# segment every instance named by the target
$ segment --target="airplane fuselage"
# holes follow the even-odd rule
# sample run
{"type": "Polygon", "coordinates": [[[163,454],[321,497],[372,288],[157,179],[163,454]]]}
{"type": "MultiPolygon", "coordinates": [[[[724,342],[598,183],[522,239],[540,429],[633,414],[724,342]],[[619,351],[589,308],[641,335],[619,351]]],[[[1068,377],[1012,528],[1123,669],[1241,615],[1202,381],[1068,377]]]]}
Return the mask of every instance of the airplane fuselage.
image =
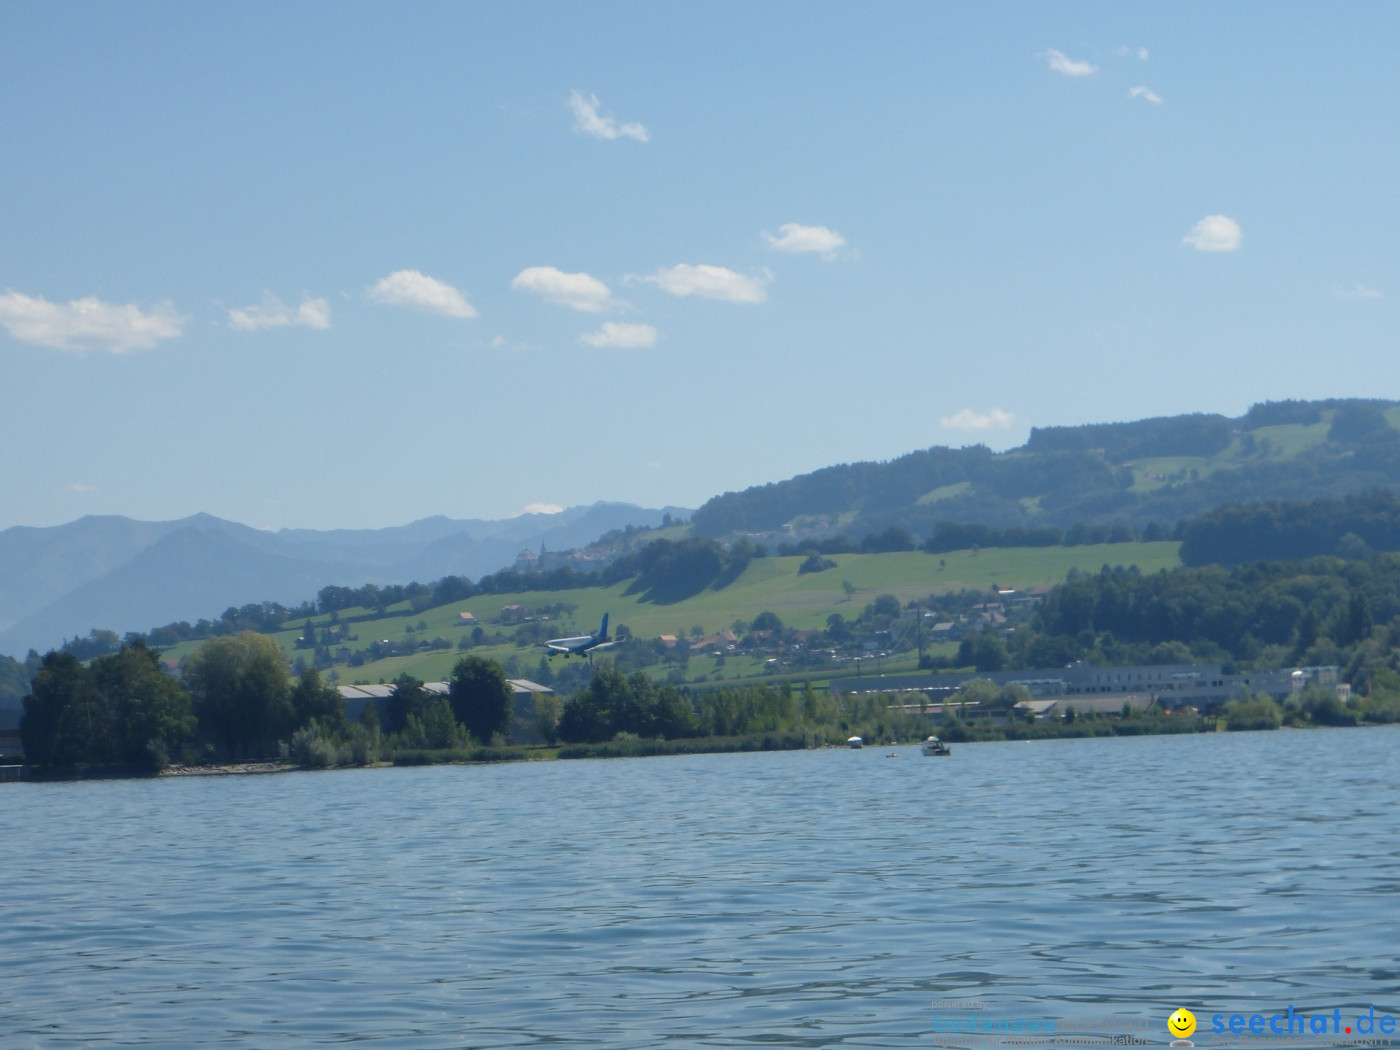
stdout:
{"type": "Polygon", "coordinates": [[[598,633],[591,635],[573,636],[548,640],[544,644],[550,657],[562,654],[567,658],[572,655],[586,655],[599,648],[610,648],[613,644],[607,633],[609,615],[605,614],[598,633]]]}

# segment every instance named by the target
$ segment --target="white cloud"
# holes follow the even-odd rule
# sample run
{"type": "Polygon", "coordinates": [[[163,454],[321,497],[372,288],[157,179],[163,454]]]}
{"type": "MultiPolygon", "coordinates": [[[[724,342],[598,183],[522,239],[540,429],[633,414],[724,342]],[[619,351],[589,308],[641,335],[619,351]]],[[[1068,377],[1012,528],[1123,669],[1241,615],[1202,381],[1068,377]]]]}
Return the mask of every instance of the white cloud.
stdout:
{"type": "Polygon", "coordinates": [[[1383,294],[1379,290],[1360,284],[1358,284],[1352,288],[1337,287],[1334,292],[1334,297],[1351,300],[1377,300],[1383,298],[1383,294]]]}
{"type": "Polygon", "coordinates": [[[1149,57],[1148,50],[1144,47],[1132,48],[1125,45],[1116,48],[1116,53],[1121,57],[1127,57],[1134,54],[1139,60],[1147,61],[1149,57]]]}
{"type": "Polygon", "coordinates": [[[565,508],[561,505],[553,503],[541,502],[534,502],[526,505],[522,510],[521,514],[536,514],[553,515],[561,513],[565,508]]]}
{"type": "Polygon", "coordinates": [[[1162,98],[1146,86],[1137,86],[1130,89],[1129,94],[1130,98],[1141,98],[1149,102],[1160,106],[1163,102],[1162,98]]]}
{"type": "Polygon", "coordinates": [[[68,491],[76,494],[80,494],[95,491],[94,486],[79,482],[73,482],[66,487],[68,491]]]}
{"type": "Polygon", "coordinates": [[[846,241],[839,233],[823,226],[807,226],[795,223],[786,223],[779,227],[780,236],[776,237],[764,231],[763,235],[773,249],[795,253],[819,253],[823,259],[829,260],[836,259],[838,250],[846,245],[846,241]]]}
{"type": "Polygon", "coordinates": [[[766,300],[766,285],[771,279],[771,274],[765,269],[756,277],[749,277],[723,267],[708,265],[679,264],[672,267],[659,269],[656,273],[643,279],[674,295],[683,297],[693,295],[701,297],[732,302],[755,303],[766,300]]]}
{"type": "Polygon", "coordinates": [[[601,281],[584,272],[570,274],[553,267],[530,267],[520,272],[510,283],[513,289],[533,292],[552,302],[586,312],[598,312],[614,304],[608,287],[601,281]]]}
{"type": "Polygon", "coordinates": [[[392,305],[404,306],[457,318],[473,318],[478,313],[460,292],[452,286],[415,270],[399,270],[383,278],[368,290],[367,295],[371,300],[392,305]]]}
{"type": "Polygon", "coordinates": [[[0,322],[14,339],[63,350],[103,349],[115,353],[152,348],[161,341],[179,336],[186,319],[178,315],[170,302],[160,303],[147,312],[132,304],[112,304],[90,297],[61,304],[11,291],[0,295],[0,322]]]}
{"type": "Polygon", "coordinates": [[[947,429],[966,431],[981,431],[997,429],[1007,429],[1014,425],[1015,416],[999,408],[993,408],[984,413],[979,413],[970,408],[965,408],[949,417],[945,417],[940,420],[941,426],[947,429]]]}
{"type": "Polygon", "coordinates": [[[1097,67],[1085,60],[1074,60],[1054,48],[1041,53],[1047,58],[1049,69],[1069,77],[1079,77],[1089,75],[1097,71],[1097,67]]]}
{"type": "Polygon", "coordinates": [[[1139,47],[1136,53],[1138,58],[1143,61],[1147,61],[1149,57],[1148,50],[1144,47],[1139,47]]]}
{"type": "Polygon", "coordinates": [[[265,296],[262,304],[228,310],[228,322],[231,328],[242,331],[252,331],[293,325],[322,330],[330,328],[330,314],[328,302],[324,299],[305,299],[295,311],[270,294],[265,296]]]}
{"type": "Polygon", "coordinates": [[[598,113],[599,99],[592,95],[586,96],[575,90],[567,102],[575,117],[573,128],[575,132],[610,141],[625,136],[643,142],[649,141],[649,133],[641,123],[619,124],[614,116],[600,117],[598,113]]]}
{"type": "Polygon", "coordinates": [[[1183,239],[1181,243],[1190,245],[1201,251],[1226,252],[1237,250],[1242,243],[1242,232],[1238,223],[1226,216],[1217,214],[1207,216],[1198,222],[1183,239]]]}
{"type": "Polygon", "coordinates": [[[605,322],[598,332],[582,335],[579,341],[594,347],[622,348],[624,349],[649,348],[655,345],[657,334],[656,328],[646,324],[611,322],[605,322]]]}

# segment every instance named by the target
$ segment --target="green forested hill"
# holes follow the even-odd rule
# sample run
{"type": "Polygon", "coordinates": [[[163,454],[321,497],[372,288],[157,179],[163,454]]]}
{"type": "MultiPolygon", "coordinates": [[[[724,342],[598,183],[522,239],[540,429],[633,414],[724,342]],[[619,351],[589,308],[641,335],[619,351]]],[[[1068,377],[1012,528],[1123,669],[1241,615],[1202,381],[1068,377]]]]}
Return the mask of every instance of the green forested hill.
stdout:
{"type": "Polygon", "coordinates": [[[977,522],[996,527],[1122,523],[1139,527],[1197,516],[1223,503],[1267,499],[1338,498],[1358,491],[1400,484],[1400,402],[1356,399],[1262,403],[1238,419],[1202,414],[1108,424],[1033,429],[1026,445],[1000,454],[983,447],[925,449],[886,462],[837,465],[784,481],[713,497],[691,519],[698,534],[720,538],[735,532],[770,533],[788,526],[805,535],[840,532],[857,537],[897,525],[918,537],[928,535],[939,521],[977,522]]]}

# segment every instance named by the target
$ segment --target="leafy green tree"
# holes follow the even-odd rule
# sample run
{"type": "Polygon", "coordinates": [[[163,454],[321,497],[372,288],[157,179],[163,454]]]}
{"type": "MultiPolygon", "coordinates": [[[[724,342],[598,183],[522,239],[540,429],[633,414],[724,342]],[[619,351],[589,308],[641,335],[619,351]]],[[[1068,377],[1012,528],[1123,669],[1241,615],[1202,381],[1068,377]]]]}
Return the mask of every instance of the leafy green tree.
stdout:
{"type": "Polygon", "coordinates": [[[95,659],[91,666],[92,676],[111,709],[116,736],[114,747],[119,761],[155,773],[169,764],[171,754],[191,736],[195,726],[189,693],[179,682],[165,674],[160,667],[158,656],[141,642],[123,646],[117,653],[95,659]]]}
{"type": "Polygon", "coordinates": [[[672,686],[666,686],[657,691],[653,722],[654,734],[671,740],[699,736],[703,730],[693,705],[679,690],[672,686]]]}
{"type": "Polygon", "coordinates": [[[1226,727],[1228,731],[1257,730],[1272,730],[1278,728],[1282,720],[1282,713],[1278,705],[1267,696],[1253,697],[1246,693],[1225,705],[1226,727]]]}
{"type": "Polygon", "coordinates": [[[388,704],[388,731],[395,732],[402,730],[406,727],[409,716],[414,715],[421,716],[424,707],[432,700],[432,696],[423,688],[423,682],[404,671],[393,680],[394,689],[388,704]]]}
{"type": "Polygon", "coordinates": [[[112,761],[115,735],[110,708],[98,689],[91,673],[69,652],[50,652],[44,658],[33,683],[31,693],[24,701],[25,714],[20,727],[22,741],[28,761],[40,766],[71,767],[84,763],[112,761]]]}
{"type": "Polygon", "coordinates": [[[780,635],[785,629],[783,622],[776,614],[770,611],[762,611],[754,618],[750,630],[754,632],[766,630],[780,635]]]}
{"type": "Polygon", "coordinates": [[[291,692],[291,700],[297,726],[304,726],[314,721],[321,721],[333,726],[339,726],[344,722],[343,702],[337,689],[322,682],[318,669],[311,667],[302,672],[291,692]]]}
{"type": "Polygon", "coordinates": [[[974,666],[978,672],[995,672],[1005,668],[1008,658],[1006,647],[999,634],[989,626],[979,632],[965,636],[959,646],[957,660],[960,666],[974,666]]]}
{"type": "Polygon", "coordinates": [[[898,619],[902,612],[902,608],[898,599],[894,595],[883,594],[876,597],[875,601],[866,606],[863,618],[870,622],[886,624],[890,621],[898,619]]]}
{"type": "Polygon", "coordinates": [[[957,698],[961,704],[975,704],[984,709],[988,708],[996,702],[1002,691],[989,679],[978,678],[967,682],[958,691],[957,698]]]}
{"type": "Polygon", "coordinates": [[[562,740],[572,743],[591,743],[610,739],[613,734],[611,730],[611,713],[608,703],[608,691],[593,688],[602,669],[598,667],[588,687],[574,694],[564,705],[558,725],[558,735],[562,740]]]}
{"type": "Polygon", "coordinates": [[[49,653],[40,667],[31,695],[25,699],[26,714],[20,726],[28,758],[37,765],[69,767],[85,764],[117,763],[154,772],[168,764],[171,752],[187,739],[193,728],[189,696],[180,684],[162,673],[155,654],[139,642],[96,660],[86,668],[70,653],[49,653]]]}
{"type": "Polygon", "coordinates": [[[496,733],[508,733],[513,710],[514,694],[501,665],[492,660],[475,656],[460,658],[454,667],[449,685],[451,708],[457,719],[475,739],[488,745],[496,733]]]}
{"type": "Polygon", "coordinates": [[[827,618],[826,635],[834,642],[844,642],[849,640],[854,636],[850,626],[845,620],[840,613],[832,613],[827,618]]]}
{"type": "Polygon", "coordinates": [[[557,697],[551,694],[537,693],[534,697],[534,729],[550,746],[554,745],[559,739],[559,723],[562,705],[557,697]]]}
{"type": "Polygon", "coordinates": [[[452,707],[447,699],[439,697],[428,700],[419,713],[408,715],[402,741],[408,747],[426,749],[446,749],[458,747],[465,743],[465,731],[454,715],[452,707]]]}
{"type": "Polygon", "coordinates": [[[289,738],[296,725],[286,661],[279,647],[270,637],[244,631],[236,636],[210,639],[185,662],[184,677],[193,698],[194,710],[201,729],[226,757],[234,760],[266,756],[275,752],[277,741],[289,738]]]}

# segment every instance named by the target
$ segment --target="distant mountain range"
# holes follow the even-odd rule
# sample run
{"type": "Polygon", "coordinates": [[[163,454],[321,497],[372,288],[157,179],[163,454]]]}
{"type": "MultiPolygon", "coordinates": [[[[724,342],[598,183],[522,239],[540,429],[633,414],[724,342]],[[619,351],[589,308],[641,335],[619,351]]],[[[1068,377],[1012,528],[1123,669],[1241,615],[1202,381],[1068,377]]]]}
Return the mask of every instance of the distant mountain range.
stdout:
{"type": "Polygon", "coordinates": [[[174,621],[217,617],[225,608],[263,600],[292,604],[313,598],[322,586],[428,582],[453,574],[477,578],[513,564],[522,549],[562,550],[587,545],[613,529],[658,526],[666,514],[685,518],[691,511],[680,508],[649,509],[621,503],[599,503],[551,514],[530,514],[500,521],[456,520],[438,516],[397,527],[373,530],[259,530],[204,514],[168,522],[143,522],[115,516],[92,516],[52,528],[14,527],[0,532],[0,652],[22,656],[31,646],[42,651],[95,627],[119,631],[142,631],[174,621]]]}

